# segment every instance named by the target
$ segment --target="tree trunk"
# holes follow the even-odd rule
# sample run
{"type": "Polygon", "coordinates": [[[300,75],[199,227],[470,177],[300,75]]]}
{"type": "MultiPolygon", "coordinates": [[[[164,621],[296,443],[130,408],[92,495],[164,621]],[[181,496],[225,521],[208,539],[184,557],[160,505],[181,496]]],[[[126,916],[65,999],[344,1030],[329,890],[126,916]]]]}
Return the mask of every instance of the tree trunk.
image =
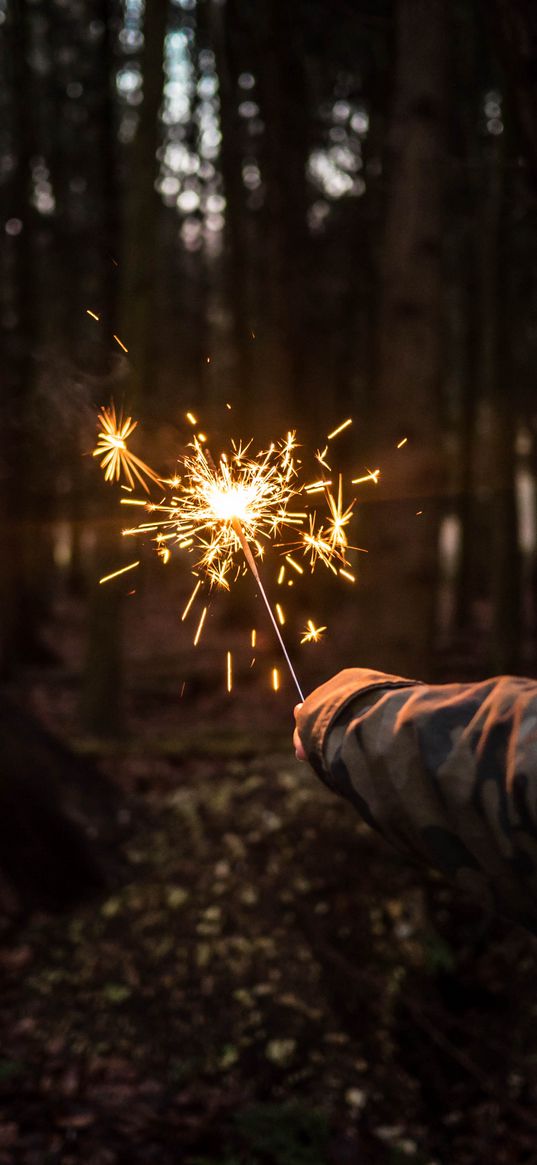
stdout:
{"type": "Polygon", "coordinates": [[[537,7],[534,0],[487,0],[482,2],[483,20],[492,31],[495,50],[505,69],[521,144],[524,151],[534,186],[537,186],[537,7]]]}
{"type": "MultiPolygon", "coordinates": [[[[260,291],[262,318],[258,338],[262,354],[263,393],[272,414],[272,423],[289,424],[302,409],[306,392],[305,363],[303,358],[305,298],[308,290],[307,271],[310,244],[307,226],[306,167],[310,134],[310,124],[306,74],[300,24],[295,9],[283,0],[262,5],[255,26],[259,55],[258,67],[261,110],[265,120],[264,149],[261,165],[266,185],[266,199],[263,214],[265,244],[262,254],[264,281],[260,291]]],[[[301,432],[308,426],[301,423],[301,432]]]]}
{"type": "Polygon", "coordinates": [[[157,149],[159,138],[159,111],[162,103],[164,42],[167,20],[167,5],[164,0],[155,0],[145,6],[144,35],[144,49],[142,57],[143,101],[140,107],[140,118],[134,143],[126,151],[126,179],[124,183],[120,251],[118,322],[119,336],[129,350],[128,370],[125,387],[129,408],[136,411],[155,391],[154,330],[154,306],[158,243],[159,196],[155,188],[157,172],[157,149]]]}
{"type": "Polygon", "coordinates": [[[479,305],[480,311],[479,391],[481,399],[490,416],[490,427],[485,483],[490,509],[490,565],[486,570],[492,584],[493,618],[488,667],[494,672],[515,671],[519,662],[520,606],[520,569],[515,488],[515,381],[509,343],[510,327],[508,264],[508,204],[502,150],[495,139],[489,146],[481,204],[479,305]]]}
{"type": "Polygon", "coordinates": [[[443,284],[442,251],[444,216],[447,11],[445,0],[399,0],[397,7],[397,54],[394,103],[389,141],[388,177],[389,185],[381,275],[378,370],[372,426],[373,445],[383,472],[375,506],[369,506],[369,604],[367,618],[371,631],[361,630],[359,643],[367,663],[389,670],[418,675],[428,674],[433,632],[436,595],[438,496],[442,483],[442,450],[439,429],[440,396],[442,384],[442,306],[443,284]],[[395,447],[405,436],[408,442],[400,450],[395,447]]]}
{"type": "Polygon", "coordinates": [[[240,6],[229,0],[225,7],[217,0],[210,0],[209,11],[210,40],[215,54],[219,82],[220,118],[222,131],[221,164],[226,202],[226,263],[225,278],[227,299],[232,315],[232,330],[236,387],[234,399],[246,429],[255,423],[256,404],[252,392],[252,333],[255,322],[249,290],[253,236],[251,214],[247,209],[242,173],[244,159],[241,131],[237,110],[237,70],[234,66],[234,46],[241,33],[240,6]]]}

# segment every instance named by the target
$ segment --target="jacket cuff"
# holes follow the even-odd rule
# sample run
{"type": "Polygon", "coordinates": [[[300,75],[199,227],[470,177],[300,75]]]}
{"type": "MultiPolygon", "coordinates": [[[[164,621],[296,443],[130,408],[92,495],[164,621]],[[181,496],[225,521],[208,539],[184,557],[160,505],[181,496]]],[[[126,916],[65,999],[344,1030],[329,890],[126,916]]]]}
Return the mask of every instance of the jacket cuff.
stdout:
{"type": "Polygon", "coordinates": [[[364,668],[349,668],[341,671],[316,689],[306,698],[296,715],[298,731],[310,764],[321,778],[330,782],[325,759],[325,744],[327,733],[348,704],[365,694],[374,692],[379,698],[387,690],[415,686],[421,682],[364,668]]]}

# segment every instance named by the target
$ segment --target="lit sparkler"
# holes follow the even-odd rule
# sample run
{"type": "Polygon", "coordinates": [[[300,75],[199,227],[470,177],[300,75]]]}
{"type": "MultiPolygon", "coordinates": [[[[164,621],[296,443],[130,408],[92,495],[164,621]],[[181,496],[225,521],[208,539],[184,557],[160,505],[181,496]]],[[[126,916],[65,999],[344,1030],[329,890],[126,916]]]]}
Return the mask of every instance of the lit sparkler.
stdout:
{"type": "MultiPolygon", "coordinates": [[[[331,476],[306,484],[299,480],[296,433],[289,431],[286,437],[253,456],[250,443],[232,442],[231,449],[215,462],[207,446],[205,433],[197,431],[178,461],[178,472],[171,478],[162,478],[128,449],[127,442],[138,422],[118,417],[113,405],[100,411],[98,440],[94,452],[108,481],[127,480],[129,493],[138,482],[149,495],[148,481],[160,486],[163,495],[157,502],[134,497],[120,498],[123,505],[144,507],[148,519],[122,532],[128,536],[151,536],[162,563],[169,562],[173,550],[186,550],[194,556],[194,587],[180,618],[185,620],[205,580],[211,588],[229,589],[231,580],[249,567],[259,589],[301,699],[302,693],[278,625],[285,625],[285,616],[280,602],[275,604],[275,615],[266,593],[257,564],[268,542],[280,546],[285,559],[277,578],[281,586],[288,566],[297,576],[305,573],[296,556],[305,558],[312,570],[320,563],[354,583],[347,556],[350,547],[347,534],[355,502],[344,503],[342,478],[339,474],[337,488],[333,493],[331,476]],[[317,507],[322,498],[326,511],[323,517],[308,508],[310,496],[317,507]],[[286,541],[274,543],[277,535],[286,541]],[[297,507],[298,494],[303,508],[297,507]]],[[[316,628],[310,619],[301,642],[317,642],[326,628],[316,628]]],[[[204,606],[195,631],[194,646],[200,640],[208,609],[204,606]]],[[[327,435],[330,442],[353,423],[351,417],[327,435]]],[[[326,458],[328,444],[315,455],[318,462],[331,474],[326,458]]],[[[232,683],[232,659],[228,652],[226,668],[228,691],[232,683]]],[[[197,430],[198,420],[191,411],[185,415],[190,425],[197,430]]],[[[357,480],[378,481],[378,469],[357,480]]],[[[273,686],[276,691],[280,683],[278,669],[273,670],[273,686]]],[[[136,563],[101,579],[106,582],[136,563]]]]}

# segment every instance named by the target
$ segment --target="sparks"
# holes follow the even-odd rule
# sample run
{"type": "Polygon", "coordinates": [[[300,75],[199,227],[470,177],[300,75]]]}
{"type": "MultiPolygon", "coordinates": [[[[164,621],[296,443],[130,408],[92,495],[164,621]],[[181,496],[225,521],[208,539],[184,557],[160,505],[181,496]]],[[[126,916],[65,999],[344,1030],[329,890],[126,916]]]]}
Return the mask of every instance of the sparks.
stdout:
{"type": "Polygon", "coordinates": [[[86,309],[86,314],[87,314],[96,321],[99,322],[100,318],[98,314],[89,309],[86,309]]]}
{"type": "Polygon", "coordinates": [[[301,644],[312,642],[318,642],[322,637],[323,633],[327,630],[327,626],[316,627],[311,619],[307,619],[307,626],[302,635],[300,640],[301,644]]]}
{"type": "Polygon", "coordinates": [[[99,584],[103,584],[139,566],[141,560],[137,560],[124,567],[117,570],[109,574],[104,576],[99,579],[99,584]]]}
{"type": "Polygon", "coordinates": [[[207,612],[207,607],[204,607],[201,615],[195,635],[193,642],[193,646],[197,646],[201,635],[207,612]]]}
{"type": "Polygon", "coordinates": [[[331,493],[328,493],[327,497],[330,513],[330,517],[328,523],[328,536],[331,546],[344,552],[348,545],[348,542],[345,530],[352,516],[354,505],[354,500],[344,509],[343,500],[342,477],[343,476],[339,475],[337,501],[331,493]]]}
{"type": "Polygon", "coordinates": [[[128,349],[119,337],[115,334],[113,334],[113,338],[124,352],[128,354],[128,349]]]}
{"type": "MultiPolygon", "coordinates": [[[[218,463],[214,463],[208,450],[202,446],[199,436],[194,438],[181,462],[181,476],[173,479],[171,496],[151,506],[158,531],[170,538],[170,544],[189,549],[197,555],[196,568],[206,576],[210,585],[228,589],[231,572],[236,566],[243,567],[243,547],[241,532],[259,558],[263,553],[263,542],[272,539],[280,528],[300,524],[304,519],[289,507],[298,489],[296,482],[297,472],[293,461],[294,435],[290,433],[284,440],[253,458],[249,453],[249,446],[233,443],[231,454],[222,455],[218,463]]],[[[140,533],[147,533],[147,523],[137,528],[140,533]]]]}
{"type": "Polygon", "coordinates": [[[227,651],[226,658],[226,685],[228,693],[231,692],[233,684],[232,665],[232,653],[229,651],[227,651]]]}
{"type": "Polygon", "coordinates": [[[400,440],[397,444],[397,449],[399,449],[403,447],[407,442],[409,438],[405,436],[405,437],[400,440]]]}
{"type": "MultiPolygon", "coordinates": [[[[161,480],[148,465],[133,454],[127,447],[127,441],[137,427],[137,422],[128,417],[123,419],[122,415],[116,416],[115,405],[101,409],[98,418],[99,431],[95,448],[92,455],[101,459],[100,464],[105,473],[105,480],[118,482],[123,473],[130,487],[134,488],[136,479],[145,491],[149,493],[146,478],[156,483],[161,480]]],[[[123,503],[128,499],[122,499],[123,503]]]]}
{"type": "Polygon", "coordinates": [[[276,692],[280,689],[280,680],[279,669],[275,667],[272,670],[271,676],[272,682],[272,690],[276,692]]]}
{"type": "Polygon", "coordinates": [[[288,563],[297,573],[302,575],[304,573],[303,569],[290,555],[286,555],[286,560],[288,563]]]}
{"type": "Polygon", "coordinates": [[[319,464],[329,472],[331,472],[331,467],[326,460],[326,456],[328,452],[328,444],[321,450],[316,450],[315,457],[319,464]]]}
{"type": "MultiPolygon", "coordinates": [[[[265,605],[301,699],[302,693],[279,628],[287,623],[281,603],[270,604],[257,565],[269,543],[285,558],[277,572],[277,584],[293,586],[297,576],[304,576],[306,563],[312,571],[319,564],[350,582],[356,582],[347,555],[361,548],[349,545],[349,529],[356,499],[344,499],[342,474],[335,476],[327,460],[328,443],[314,456],[323,470],[322,477],[304,481],[296,434],[293,430],[257,453],[252,442],[231,441],[230,447],[214,460],[197,416],[191,410],[183,415],[194,431],[185,451],[178,457],[177,470],[171,477],[160,477],[128,449],[127,443],[138,422],[117,415],[113,405],[99,413],[99,433],[94,455],[99,458],[107,482],[126,478],[124,488],[130,493],[140,484],[148,496],[151,482],[159,488],[160,497],[121,497],[121,504],[142,507],[145,520],[122,532],[127,536],[149,537],[161,561],[166,565],[177,550],[191,554],[195,583],[180,618],[184,622],[204,585],[227,590],[249,568],[255,580],[257,590],[265,605]]],[[[317,642],[326,629],[308,621],[300,642],[317,642]]],[[[199,617],[193,643],[198,646],[209,607],[204,606],[199,617]]],[[[380,469],[368,470],[352,483],[378,482],[380,469]]],[[[350,417],[327,435],[328,442],[352,425],[350,417]]],[[[272,669],[274,691],[280,687],[279,669],[272,669]]],[[[102,582],[136,566],[138,562],[105,577],[102,582]]],[[[228,652],[226,667],[230,683],[232,660],[228,652]]],[[[251,650],[256,648],[256,629],[251,632],[251,650]]]]}
{"type": "Polygon", "coordinates": [[[378,468],[373,471],[368,470],[364,475],[359,477],[355,479],[351,479],[351,484],[360,484],[365,483],[369,481],[373,481],[377,486],[379,479],[380,473],[380,469],[378,468]]]}
{"type": "Polygon", "coordinates": [[[327,436],[327,440],[329,441],[337,436],[346,429],[353,423],[352,418],[349,418],[330,433],[327,436]]]}
{"type": "Polygon", "coordinates": [[[257,639],[256,630],[254,627],[251,632],[251,645],[252,649],[255,649],[257,639]]]}
{"type": "Polygon", "coordinates": [[[304,493],[322,492],[326,488],[331,486],[332,484],[331,480],[326,480],[322,479],[308,484],[304,487],[304,493]]]}
{"type": "Polygon", "coordinates": [[[194,588],[184,609],[181,617],[181,621],[185,620],[191,607],[198,592],[201,586],[201,580],[198,580],[194,588]]]}

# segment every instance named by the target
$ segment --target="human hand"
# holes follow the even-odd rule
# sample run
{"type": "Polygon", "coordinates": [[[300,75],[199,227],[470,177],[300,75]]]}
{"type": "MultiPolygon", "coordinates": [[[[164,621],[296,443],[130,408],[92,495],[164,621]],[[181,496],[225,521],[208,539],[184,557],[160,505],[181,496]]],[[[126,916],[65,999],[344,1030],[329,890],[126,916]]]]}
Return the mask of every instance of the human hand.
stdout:
{"type": "MultiPolygon", "coordinates": [[[[306,761],[307,757],[298,731],[298,727],[295,726],[293,737],[293,744],[295,751],[296,758],[300,761],[306,761]]],[[[297,713],[303,705],[300,703],[295,706],[294,711],[295,721],[296,723],[297,713]]]]}

